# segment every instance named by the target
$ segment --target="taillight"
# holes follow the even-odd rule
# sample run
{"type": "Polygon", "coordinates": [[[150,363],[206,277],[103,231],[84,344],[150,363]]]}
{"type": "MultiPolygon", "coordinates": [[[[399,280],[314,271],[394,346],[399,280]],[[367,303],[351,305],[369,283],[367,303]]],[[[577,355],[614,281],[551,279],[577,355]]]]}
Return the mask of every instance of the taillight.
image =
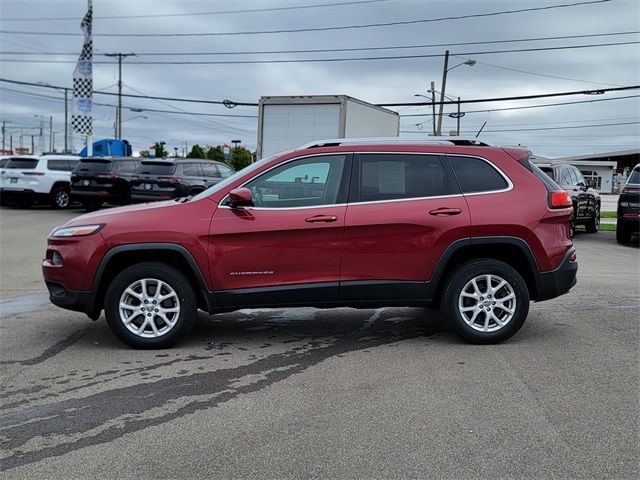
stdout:
{"type": "Polygon", "coordinates": [[[577,254],[574,252],[573,252],[570,257],[569,261],[572,263],[575,263],[577,260],[577,254]]]}
{"type": "Polygon", "coordinates": [[[163,181],[171,183],[181,183],[181,178],[176,176],[167,176],[165,177],[160,177],[156,178],[160,181],[163,181]]]}
{"type": "Polygon", "coordinates": [[[99,178],[103,178],[114,179],[121,178],[120,175],[112,173],[107,173],[105,174],[97,174],[96,177],[99,178]]]}
{"type": "Polygon", "coordinates": [[[550,208],[563,208],[572,206],[572,201],[570,196],[568,192],[564,191],[551,191],[549,195],[548,203],[550,208]]]}
{"type": "Polygon", "coordinates": [[[39,176],[43,176],[46,174],[43,172],[23,172],[25,171],[21,172],[24,175],[39,176]]]}

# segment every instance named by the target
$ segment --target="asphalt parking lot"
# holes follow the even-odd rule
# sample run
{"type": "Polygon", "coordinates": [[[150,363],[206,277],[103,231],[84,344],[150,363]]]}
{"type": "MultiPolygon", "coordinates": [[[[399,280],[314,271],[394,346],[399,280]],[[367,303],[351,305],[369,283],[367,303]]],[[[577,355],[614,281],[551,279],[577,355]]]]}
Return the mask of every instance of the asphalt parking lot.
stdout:
{"type": "Polygon", "coordinates": [[[639,424],[640,372],[639,364],[640,252],[637,246],[619,246],[613,232],[579,233],[575,240],[579,261],[578,284],[568,295],[532,306],[527,323],[515,337],[497,346],[468,346],[444,328],[435,310],[389,308],[374,310],[333,309],[249,310],[201,318],[189,338],[176,348],[160,351],[134,351],[114,339],[103,319],[93,322],[81,315],[49,305],[39,269],[47,232],[81,211],[0,210],[0,356],[2,389],[0,395],[0,459],[4,478],[414,478],[637,478],[640,472],[639,424]]]}

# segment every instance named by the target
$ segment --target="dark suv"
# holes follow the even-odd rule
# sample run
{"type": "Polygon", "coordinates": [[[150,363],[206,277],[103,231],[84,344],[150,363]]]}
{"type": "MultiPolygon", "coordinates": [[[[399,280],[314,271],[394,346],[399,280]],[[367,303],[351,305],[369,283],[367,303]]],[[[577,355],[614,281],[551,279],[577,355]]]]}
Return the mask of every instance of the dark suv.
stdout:
{"type": "Polygon", "coordinates": [[[223,163],[199,159],[173,159],[159,160],[142,160],[135,177],[131,182],[132,191],[131,196],[132,202],[143,202],[184,197],[197,194],[233,174],[233,170],[223,163]]]}
{"type": "Polygon", "coordinates": [[[640,234],[640,163],[633,168],[633,169],[619,197],[617,211],[616,238],[619,243],[629,243],[633,234],[637,235],[640,234]]]}
{"type": "Polygon", "coordinates": [[[539,164],[537,165],[559,185],[569,193],[571,197],[574,210],[573,221],[571,225],[572,230],[571,235],[575,234],[575,229],[576,225],[584,225],[587,233],[595,233],[599,231],[601,201],[598,192],[589,186],[586,182],[581,172],[575,167],[571,165],[561,164],[539,164]]]}
{"type": "Polygon", "coordinates": [[[569,195],[530,161],[528,150],[494,147],[459,139],[436,143],[341,140],[314,143],[257,162],[191,198],[149,203],[83,215],[51,231],[42,268],[52,303],[97,319],[102,309],[113,332],[121,341],[138,348],[158,348],[172,346],[186,335],[194,323],[198,309],[214,313],[250,307],[345,306],[364,308],[439,305],[452,330],[473,343],[497,343],[517,333],[527,317],[530,300],[541,301],[566,293],[576,282],[577,263],[569,228],[573,207],[569,195]]]}
{"type": "Polygon", "coordinates": [[[131,181],[140,163],[140,159],[131,157],[88,157],[81,160],[72,173],[71,178],[71,199],[82,203],[83,207],[88,210],[94,210],[98,208],[104,203],[109,203],[119,205],[125,205],[130,203],[131,188],[131,181]]]}

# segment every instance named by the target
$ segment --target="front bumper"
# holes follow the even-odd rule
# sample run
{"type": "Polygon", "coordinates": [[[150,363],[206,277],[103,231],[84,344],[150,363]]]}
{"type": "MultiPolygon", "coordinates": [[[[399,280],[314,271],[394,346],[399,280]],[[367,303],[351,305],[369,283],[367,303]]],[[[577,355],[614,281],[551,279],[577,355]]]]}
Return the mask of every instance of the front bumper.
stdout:
{"type": "Polygon", "coordinates": [[[94,320],[98,318],[100,314],[100,309],[95,306],[95,298],[96,296],[94,291],[77,291],[69,290],[64,284],[47,281],[45,282],[49,292],[49,299],[56,306],[70,310],[84,313],[94,320]]]}
{"type": "Polygon", "coordinates": [[[571,247],[565,254],[559,266],[555,269],[551,271],[538,273],[535,275],[536,289],[536,298],[533,300],[540,301],[547,300],[555,298],[568,292],[577,282],[577,273],[578,267],[577,260],[572,260],[575,256],[575,248],[571,247]]]}

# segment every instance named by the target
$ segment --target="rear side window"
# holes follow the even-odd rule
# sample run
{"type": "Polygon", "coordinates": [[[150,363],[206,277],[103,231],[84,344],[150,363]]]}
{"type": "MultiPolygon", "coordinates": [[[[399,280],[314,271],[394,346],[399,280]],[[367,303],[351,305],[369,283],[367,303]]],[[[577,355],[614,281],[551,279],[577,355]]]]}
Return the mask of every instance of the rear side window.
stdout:
{"type": "Polygon", "coordinates": [[[74,171],[77,172],[93,172],[98,173],[107,172],[111,170],[112,162],[108,160],[81,160],[77,166],[74,171]]]}
{"type": "Polygon", "coordinates": [[[202,171],[199,164],[184,164],[183,167],[183,175],[188,176],[203,176],[202,171]]]}
{"type": "Polygon", "coordinates": [[[209,177],[219,177],[220,175],[217,166],[212,162],[210,163],[205,163],[201,164],[204,174],[204,176],[209,177]]]}
{"type": "Polygon", "coordinates": [[[58,159],[56,160],[48,160],[47,163],[47,167],[49,170],[60,171],[70,171],[73,169],[70,165],[68,161],[63,159],[58,159]]]}
{"type": "Polygon", "coordinates": [[[35,169],[37,166],[39,161],[38,159],[18,158],[10,158],[5,168],[12,169],[35,169]]]}
{"type": "Polygon", "coordinates": [[[508,183],[500,173],[490,164],[486,161],[474,157],[454,156],[449,156],[450,161],[461,189],[463,193],[475,193],[502,190],[508,187],[508,183]]]}
{"type": "Polygon", "coordinates": [[[439,157],[432,155],[383,154],[360,154],[359,195],[353,200],[363,202],[440,196],[453,193],[460,193],[454,191],[444,172],[444,168],[439,157]]]}
{"type": "Polygon", "coordinates": [[[174,164],[167,163],[163,162],[142,162],[138,169],[138,173],[142,174],[161,175],[172,175],[176,167],[174,164]]]}

